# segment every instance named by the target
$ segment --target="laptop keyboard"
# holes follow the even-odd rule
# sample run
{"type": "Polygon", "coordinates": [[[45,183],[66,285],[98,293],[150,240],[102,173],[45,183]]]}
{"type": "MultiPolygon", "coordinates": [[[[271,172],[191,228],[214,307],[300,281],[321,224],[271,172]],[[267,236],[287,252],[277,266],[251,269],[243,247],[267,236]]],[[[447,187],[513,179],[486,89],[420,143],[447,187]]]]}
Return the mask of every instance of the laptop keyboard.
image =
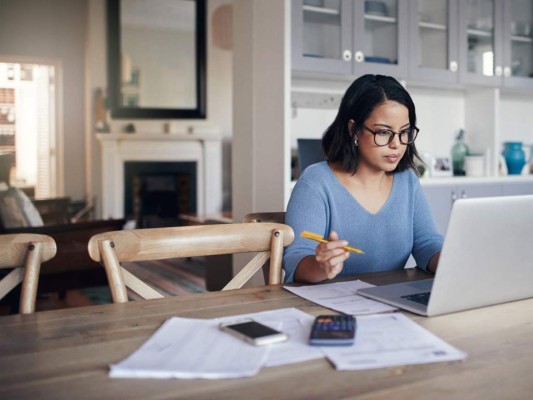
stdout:
{"type": "Polygon", "coordinates": [[[402,298],[419,303],[425,305],[427,305],[429,301],[430,295],[431,292],[423,292],[425,293],[421,293],[410,295],[402,296],[402,298]]]}

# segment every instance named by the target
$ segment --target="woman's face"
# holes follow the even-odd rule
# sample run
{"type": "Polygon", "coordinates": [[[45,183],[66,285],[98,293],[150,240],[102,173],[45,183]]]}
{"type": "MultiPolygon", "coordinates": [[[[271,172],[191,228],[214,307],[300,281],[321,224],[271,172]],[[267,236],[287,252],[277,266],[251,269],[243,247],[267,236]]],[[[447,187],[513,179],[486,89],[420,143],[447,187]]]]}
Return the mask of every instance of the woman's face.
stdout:
{"type": "MultiPolygon", "coordinates": [[[[374,135],[366,129],[362,128],[357,135],[360,159],[359,163],[359,167],[366,167],[376,171],[390,172],[394,171],[407,150],[407,146],[401,143],[398,134],[395,134],[393,139],[388,145],[382,146],[377,146],[374,140],[374,135]]],[[[375,107],[368,119],[364,121],[364,126],[373,131],[391,130],[397,132],[410,127],[408,108],[397,102],[388,100],[383,103],[375,107]]]]}

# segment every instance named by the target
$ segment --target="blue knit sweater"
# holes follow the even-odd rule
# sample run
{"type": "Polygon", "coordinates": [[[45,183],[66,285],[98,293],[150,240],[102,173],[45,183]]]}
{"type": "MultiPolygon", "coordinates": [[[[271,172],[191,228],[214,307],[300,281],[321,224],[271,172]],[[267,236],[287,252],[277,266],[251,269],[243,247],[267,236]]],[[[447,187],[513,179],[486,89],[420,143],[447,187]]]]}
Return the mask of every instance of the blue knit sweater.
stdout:
{"type": "Polygon", "coordinates": [[[388,199],[379,211],[373,214],[366,210],[340,182],[330,169],[325,161],[308,167],[295,185],[288,204],[285,222],[293,228],[295,235],[295,241],[285,249],[283,261],[285,272],[285,282],[293,282],[296,268],[302,259],[309,255],[315,255],[315,249],[318,243],[298,236],[305,230],[328,237],[331,230],[337,231],[340,239],[348,240],[349,244],[364,250],[365,255],[350,253],[350,257],[345,261],[341,275],[351,275],[361,273],[403,269],[411,253],[420,268],[425,269],[431,257],[442,249],[443,237],[437,232],[426,200],[417,177],[411,170],[395,173],[392,188],[388,199]]]}

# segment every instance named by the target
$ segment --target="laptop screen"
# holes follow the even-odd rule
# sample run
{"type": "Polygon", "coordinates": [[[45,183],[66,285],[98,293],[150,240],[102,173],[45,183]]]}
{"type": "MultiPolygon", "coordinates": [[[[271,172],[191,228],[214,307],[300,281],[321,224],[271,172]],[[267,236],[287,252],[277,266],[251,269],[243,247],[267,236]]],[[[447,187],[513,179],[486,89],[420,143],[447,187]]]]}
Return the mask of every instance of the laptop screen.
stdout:
{"type": "Polygon", "coordinates": [[[321,139],[297,139],[298,166],[299,175],[301,175],[305,168],[312,164],[320,162],[326,160],[322,148],[321,139]]]}

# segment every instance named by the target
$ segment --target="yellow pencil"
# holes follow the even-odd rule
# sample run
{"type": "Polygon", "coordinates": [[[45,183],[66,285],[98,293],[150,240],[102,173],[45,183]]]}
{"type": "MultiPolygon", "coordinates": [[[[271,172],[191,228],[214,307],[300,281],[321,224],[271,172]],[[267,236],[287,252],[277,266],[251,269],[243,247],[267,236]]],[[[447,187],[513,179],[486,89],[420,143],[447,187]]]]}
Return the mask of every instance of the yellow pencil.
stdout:
{"type": "MultiPolygon", "coordinates": [[[[299,235],[303,238],[306,238],[312,240],[323,243],[327,243],[331,240],[328,240],[324,238],[317,234],[307,231],[301,231],[303,232],[299,235]]],[[[343,248],[347,251],[348,251],[360,254],[364,254],[364,251],[358,248],[350,246],[346,246],[343,248]]]]}

